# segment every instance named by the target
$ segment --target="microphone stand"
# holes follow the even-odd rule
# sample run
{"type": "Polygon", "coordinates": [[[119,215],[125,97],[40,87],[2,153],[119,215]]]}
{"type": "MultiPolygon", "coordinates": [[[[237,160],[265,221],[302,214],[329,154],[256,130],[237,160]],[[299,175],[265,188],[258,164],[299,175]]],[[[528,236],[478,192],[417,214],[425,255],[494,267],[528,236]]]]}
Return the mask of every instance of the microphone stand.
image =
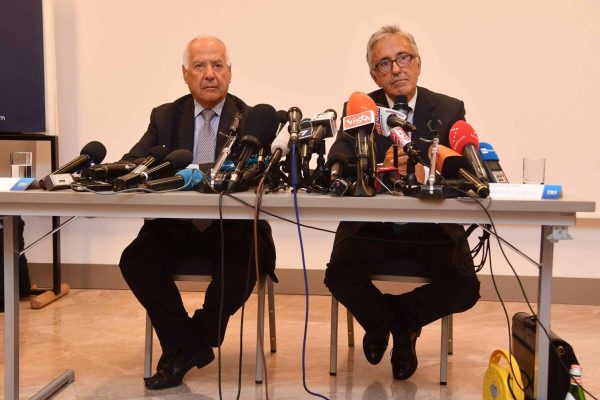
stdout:
{"type": "Polygon", "coordinates": [[[437,131],[433,133],[432,148],[430,160],[429,170],[429,174],[425,184],[420,186],[420,191],[418,194],[418,198],[440,199],[446,197],[443,192],[443,187],[437,182],[436,169],[437,155],[438,151],[439,139],[437,131]]]}
{"type": "Polygon", "coordinates": [[[311,175],[303,181],[303,185],[307,188],[307,192],[317,191],[318,192],[324,194],[328,193],[328,183],[326,178],[325,157],[325,140],[320,140],[318,144],[317,155],[317,167],[313,170],[311,175]]]}

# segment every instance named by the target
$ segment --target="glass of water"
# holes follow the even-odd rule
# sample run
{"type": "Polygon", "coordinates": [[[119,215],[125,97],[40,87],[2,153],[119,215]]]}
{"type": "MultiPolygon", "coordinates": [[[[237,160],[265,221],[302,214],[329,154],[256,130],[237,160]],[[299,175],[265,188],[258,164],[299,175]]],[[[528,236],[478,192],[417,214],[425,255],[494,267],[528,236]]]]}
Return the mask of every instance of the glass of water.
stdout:
{"type": "Polygon", "coordinates": [[[12,152],[10,155],[11,173],[12,178],[20,177],[18,178],[28,177],[32,177],[32,152],[12,152]]]}

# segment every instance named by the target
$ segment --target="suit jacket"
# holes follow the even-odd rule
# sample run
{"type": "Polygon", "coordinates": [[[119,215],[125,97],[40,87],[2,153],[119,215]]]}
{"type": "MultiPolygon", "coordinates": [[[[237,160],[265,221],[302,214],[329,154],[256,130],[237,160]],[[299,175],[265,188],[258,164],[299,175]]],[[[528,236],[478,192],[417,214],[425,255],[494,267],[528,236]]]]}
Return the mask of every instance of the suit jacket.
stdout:
{"type": "MultiPolygon", "coordinates": [[[[167,103],[157,107],[152,110],[148,129],[142,137],[122,159],[127,160],[133,160],[148,156],[150,149],[158,145],[164,145],[168,152],[179,149],[187,149],[193,152],[194,136],[194,101],[192,95],[188,94],[171,103],[167,103]]],[[[270,225],[262,219],[258,225],[261,242],[261,254],[264,261],[263,269],[269,272],[274,281],[278,281],[273,272],[275,267],[275,249],[270,225]]],[[[236,112],[240,112],[244,117],[251,108],[236,96],[227,93],[217,132],[227,132],[236,112]]],[[[223,135],[217,135],[217,142],[215,148],[215,159],[228,139],[223,135]]],[[[240,123],[239,131],[243,133],[243,117],[240,123]]],[[[248,224],[253,221],[245,220],[239,224],[248,224]]]]}
{"type": "MultiPolygon", "coordinates": [[[[427,160],[429,145],[418,138],[433,139],[433,134],[429,129],[428,124],[435,128],[436,120],[439,120],[439,140],[442,145],[449,146],[449,130],[456,121],[465,119],[465,110],[463,101],[442,94],[431,91],[423,87],[418,87],[417,96],[414,113],[413,122],[417,129],[412,134],[412,140],[427,160]]],[[[355,158],[355,142],[354,138],[344,133],[340,128],[335,141],[330,150],[329,155],[341,152],[346,154],[351,161],[355,158]]],[[[375,134],[376,163],[382,163],[386,152],[393,143],[390,138],[375,134]]],[[[351,236],[358,234],[367,222],[341,223],[336,235],[351,236]]],[[[454,241],[462,237],[465,231],[462,225],[452,224],[439,224],[454,241]]],[[[378,106],[389,107],[385,93],[382,88],[368,94],[378,106]]],[[[345,116],[347,103],[344,103],[343,117],[345,116]]]]}
{"type": "MultiPolygon", "coordinates": [[[[429,144],[424,142],[420,138],[431,140],[434,136],[428,127],[428,123],[435,128],[436,119],[440,121],[439,130],[440,145],[450,146],[448,137],[450,128],[456,121],[465,119],[465,110],[463,101],[438,93],[434,92],[422,87],[418,87],[417,98],[414,112],[413,123],[417,129],[412,134],[412,140],[416,146],[427,159],[429,144]]],[[[332,146],[329,153],[341,152],[346,153],[352,160],[354,157],[354,138],[344,133],[340,127],[335,142],[332,146]]],[[[393,143],[390,138],[375,134],[376,162],[382,163],[386,152],[393,143]]],[[[382,88],[368,94],[378,106],[389,107],[385,93],[382,88]]],[[[344,103],[343,116],[346,116],[346,109],[347,103],[344,103]]]]}
{"type": "MultiPolygon", "coordinates": [[[[192,95],[188,94],[171,103],[167,103],[152,109],[149,125],[147,131],[128,153],[123,156],[123,160],[134,160],[148,155],[151,148],[158,145],[164,145],[168,152],[178,149],[187,149],[193,152],[194,138],[194,101],[192,95]]],[[[227,93],[217,132],[227,132],[235,113],[239,112],[245,116],[250,108],[245,102],[233,95],[227,93]]],[[[215,148],[215,158],[228,139],[222,135],[217,135],[217,142],[215,148]]],[[[243,122],[240,127],[240,131],[243,131],[243,122]]]]}

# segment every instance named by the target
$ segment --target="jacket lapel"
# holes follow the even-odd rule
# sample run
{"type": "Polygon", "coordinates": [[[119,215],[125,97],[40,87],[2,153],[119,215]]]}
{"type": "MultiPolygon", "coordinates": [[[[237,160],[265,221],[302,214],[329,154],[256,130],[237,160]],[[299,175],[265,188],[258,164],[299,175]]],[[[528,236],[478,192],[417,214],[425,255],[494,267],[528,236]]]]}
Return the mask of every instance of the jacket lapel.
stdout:
{"type": "Polygon", "coordinates": [[[191,94],[183,103],[179,111],[180,115],[176,120],[178,121],[177,130],[177,139],[179,143],[179,148],[187,149],[193,152],[194,134],[194,102],[191,94]]]}

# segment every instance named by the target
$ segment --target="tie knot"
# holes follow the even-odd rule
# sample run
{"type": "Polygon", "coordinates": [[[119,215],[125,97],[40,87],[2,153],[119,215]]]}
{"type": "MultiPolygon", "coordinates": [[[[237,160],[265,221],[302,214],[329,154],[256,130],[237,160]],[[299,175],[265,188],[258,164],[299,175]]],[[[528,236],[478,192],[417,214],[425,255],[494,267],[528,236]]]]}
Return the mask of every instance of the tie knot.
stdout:
{"type": "Polygon", "coordinates": [[[211,121],[212,119],[216,114],[216,112],[211,109],[205,109],[199,114],[201,114],[205,121],[211,121]]]}

